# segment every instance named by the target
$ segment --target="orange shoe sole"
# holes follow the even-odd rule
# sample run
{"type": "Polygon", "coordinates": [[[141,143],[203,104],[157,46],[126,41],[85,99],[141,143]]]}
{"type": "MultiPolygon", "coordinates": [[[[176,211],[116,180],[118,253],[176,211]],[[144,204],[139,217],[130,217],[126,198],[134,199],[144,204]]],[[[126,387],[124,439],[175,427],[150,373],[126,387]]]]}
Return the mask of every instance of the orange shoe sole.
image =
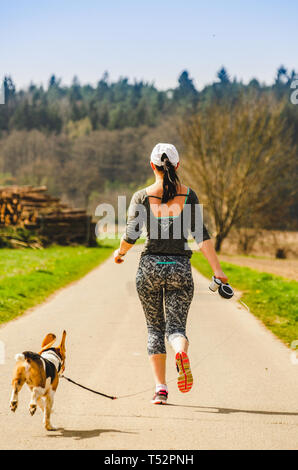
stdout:
{"type": "Polygon", "coordinates": [[[178,373],[177,384],[179,389],[181,393],[185,393],[189,392],[192,388],[193,384],[193,378],[190,367],[190,362],[188,356],[185,352],[181,352],[176,354],[176,365],[178,373]]]}

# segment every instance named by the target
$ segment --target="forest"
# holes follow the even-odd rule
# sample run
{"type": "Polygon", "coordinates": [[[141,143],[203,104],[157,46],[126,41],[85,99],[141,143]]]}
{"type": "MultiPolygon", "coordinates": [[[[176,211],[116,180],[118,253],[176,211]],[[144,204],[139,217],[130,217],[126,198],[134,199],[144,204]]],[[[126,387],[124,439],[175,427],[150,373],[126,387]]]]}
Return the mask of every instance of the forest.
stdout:
{"type": "MultiPolygon", "coordinates": [[[[259,194],[265,201],[270,186],[270,200],[260,206],[254,202],[259,217],[236,217],[233,223],[252,225],[258,224],[270,229],[296,230],[298,226],[296,185],[298,132],[298,106],[291,102],[292,85],[297,74],[280,65],[271,85],[266,85],[253,78],[247,85],[232,77],[223,66],[215,76],[214,82],[198,91],[188,71],[180,73],[176,87],[168,90],[158,90],[153,83],[131,81],[124,77],[113,83],[106,72],[95,86],[81,83],[76,76],[70,86],[63,85],[61,80],[54,75],[50,77],[47,88],[31,83],[28,89],[18,90],[11,76],[4,77],[5,104],[0,106],[0,187],[12,184],[24,185],[47,186],[51,194],[76,207],[83,207],[93,214],[96,205],[103,201],[115,203],[117,194],[130,195],[152,177],[148,160],[152,147],[159,141],[168,141],[177,145],[182,157],[181,173],[209,205],[204,195],[207,191],[199,177],[195,179],[190,164],[196,165],[199,174],[209,169],[198,165],[202,161],[201,148],[195,148],[193,139],[203,139],[207,132],[210,144],[206,151],[212,154],[212,141],[218,141],[220,147],[232,128],[243,129],[232,136],[240,144],[237,155],[229,163],[231,170],[244,168],[247,157],[242,151],[248,144],[260,158],[250,166],[250,182],[253,186],[258,180],[259,194]],[[271,127],[270,139],[265,141],[257,132],[260,122],[271,127]],[[190,132],[190,126],[203,126],[203,132],[190,132]],[[270,174],[263,171],[264,167],[275,169],[270,174]],[[259,143],[260,149],[252,147],[250,142],[259,143]],[[223,135],[216,135],[219,126],[223,135]]],[[[236,147],[231,141],[225,148],[227,153],[236,147]]]]}

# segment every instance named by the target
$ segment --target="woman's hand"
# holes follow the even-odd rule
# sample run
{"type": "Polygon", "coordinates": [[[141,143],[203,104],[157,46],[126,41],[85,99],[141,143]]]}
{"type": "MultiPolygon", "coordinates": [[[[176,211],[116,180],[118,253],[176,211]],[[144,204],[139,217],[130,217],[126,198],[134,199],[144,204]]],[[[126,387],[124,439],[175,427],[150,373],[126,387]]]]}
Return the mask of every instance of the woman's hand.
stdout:
{"type": "Polygon", "coordinates": [[[123,256],[120,256],[120,249],[117,249],[114,253],[114,260],[116,264],[120,264],[124,262],[123,256]]]}
{"type": "Polygon", "coordinates": [[[225,285],[228,281],[228,278],[227,277],[222,270],[218,270],[214,271],[214,274],[215,278],[220,279],[225,285]]]}

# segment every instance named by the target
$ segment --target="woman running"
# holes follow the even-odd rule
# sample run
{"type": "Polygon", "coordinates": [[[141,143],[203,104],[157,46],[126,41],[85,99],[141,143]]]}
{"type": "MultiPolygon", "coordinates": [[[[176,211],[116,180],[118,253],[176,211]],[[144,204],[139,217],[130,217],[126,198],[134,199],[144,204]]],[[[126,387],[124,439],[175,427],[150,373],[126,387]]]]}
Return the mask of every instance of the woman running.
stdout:
{"type": "Polygon", "coordinates": [[[126,232],[121,241],[119,249],[115,251],[114,257],[117,264],[123,263],[123,258],[141,235],[143,226],[147,229],[147,238],[136,276],[137,291],[144,310],[148,331],[148,352],[153,371],[156,387],[155,395],[152,400],[152,404],[167,404],[168,390],[166,382],[166,356],[165,337],[176,353],[177,381],[179,390],[183,393],[190,392],[193,382],[188,353],[189,342],[186,333],[187,316],[193,298],[194,288],[190,260],[192,252],[187,243],[190,234],[201,246],[201,250],[212,268],[215,276],[225,283],[228,279],[223,272],[207,230],[202,221],[198,198],[195,192],[180,182],[177,173],[179,165],[179,154],[173,145],[160,143],[154,147],[151,156],[151,167],[155,175],[155,184],[134,193],[129,208],[126,232]]]}

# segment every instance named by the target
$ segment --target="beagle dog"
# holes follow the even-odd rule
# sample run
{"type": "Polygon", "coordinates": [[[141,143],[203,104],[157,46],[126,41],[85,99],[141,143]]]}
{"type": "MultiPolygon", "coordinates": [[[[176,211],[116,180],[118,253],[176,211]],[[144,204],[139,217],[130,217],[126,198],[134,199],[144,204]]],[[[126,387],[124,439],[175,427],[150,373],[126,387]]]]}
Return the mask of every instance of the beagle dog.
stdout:
{"type": "Polygon", "coordinates": [[[13,389],[10,404],[10,408],[12,412],[16,411],[18,404],[18,394],[26,382],[31,391],[31,400],[29,406],[29,411],[32,417],[35,413],[38,405],[44,413],[44,425],[46,430],[50,431],[54,430],[51,424],[50,420],[54,397],[59,381],[59,376],[64,372],[65,368],[66,351],[65,348],[66,332],[64,330],[60,345],[56,348],[53,347],[57,337],[53,334],[48,334],[43,341],[41,350],[38,354],[28,351],[15,355],[16,364],[13,375],[12,385],[13,389]]]}

